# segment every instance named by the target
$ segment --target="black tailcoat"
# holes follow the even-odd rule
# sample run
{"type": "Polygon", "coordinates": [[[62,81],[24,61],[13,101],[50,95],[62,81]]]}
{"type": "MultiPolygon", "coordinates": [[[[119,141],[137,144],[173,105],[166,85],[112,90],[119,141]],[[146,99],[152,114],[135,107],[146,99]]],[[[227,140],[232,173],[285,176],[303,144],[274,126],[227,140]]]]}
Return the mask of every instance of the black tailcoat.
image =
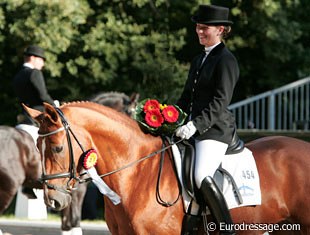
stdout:
{"type": "Polygon", "coordinates": [[[228,109],[228,107],[231,101],[234,89],[239,77],[239,69],[237,61],[233,54],[225,47],[224,43],[219,43],[209,54],[203,64],[201,64],[203,58],[205,54],[203,53],[195,57],[192,61],[188,76],[182,95],[177,103],[181,109],[185,111],[190,117],[198,131],[199,132],[195,136],[197,140],[211,139],[223,142],[228,144],[231,143],[232,138],[235,128],[235,119],[233,115],[228,109]]]}
{"type": "Polygon", "coordinates": [[[53,100],[48,93],[47,90],[42,72],[36,69],[32,69],[24,65],[16,75],[13,80],[13,87],[16,94],[20,102],[25,104],[33,108],[42,109],[43,107],[43,102],[48,102],[46,103],[54,104],[53,100]]]}

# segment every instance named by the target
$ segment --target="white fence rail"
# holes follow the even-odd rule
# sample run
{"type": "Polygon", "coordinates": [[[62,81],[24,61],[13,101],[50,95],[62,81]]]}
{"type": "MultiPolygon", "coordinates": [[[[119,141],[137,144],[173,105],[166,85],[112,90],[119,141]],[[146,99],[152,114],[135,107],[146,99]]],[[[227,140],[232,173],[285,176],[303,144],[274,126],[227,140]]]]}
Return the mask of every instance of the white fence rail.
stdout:
{"type": "Polygon", "coordinates": [[[237,125],[238,130],[247,130],[251,129],[271,131],[294,131],[299,130],[310,131],[310,77],[305,78],[297,81],[274,90],[266,92],[261,94],[236,103],[230,105],[229,108],[235,114],[237,125]]]}

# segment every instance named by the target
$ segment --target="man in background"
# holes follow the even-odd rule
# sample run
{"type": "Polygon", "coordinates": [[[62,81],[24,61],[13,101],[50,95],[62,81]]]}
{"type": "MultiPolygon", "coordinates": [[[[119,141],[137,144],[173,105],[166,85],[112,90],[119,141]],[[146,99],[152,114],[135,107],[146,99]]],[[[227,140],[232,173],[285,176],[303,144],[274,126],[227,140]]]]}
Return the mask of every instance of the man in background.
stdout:
{"type": "MultiPolygon", "coordinates": [[[[24,104],[31,108],[43,111],[43,102],[49,103],[55,106],[59,106],[58,101],[54,101],[48,93],[45,82],[43,74],[41,71],[45,63],[45,56],[44,51],[41,47],[34,45],[30,45],[25,49],[24,54],[24,62],[22,67],[19,71],[15,76],[13,80],[13,88],[17,97],[18,97],[19,102],[24,104]]],[[[35,122],[29,117],[27,113],[23,109],[23,114],[18,115],[17,120],[18,126],[17,124],[16,128],[27,132],[33,137],[35,145],[38,135],[38,128],[35,122]]],[[[37,197],[33,190],[31,186],[22,186],[22,192],[30,199],[36,199],[37,197]]]]}
{"type": "MultiPolygon", "coordinates": [[[[54,101],[49,94],[47,90],[44,78],[42,71],[41,71],[45,63],[46,58],[44,54],[44,50],[40,47],[35,45],[30,45],[25,49],[24,54],[24,64],[20,70],[15,76],[13,80],[13,87],[16,94],[20,102],[30,107],[38,110],[43,111],[43,102],[46,102],[55,105],[54,101]]],[[[23,116],[24,120],[17,121],[27,124],[33,124],[30,118],[23,116]]]]}

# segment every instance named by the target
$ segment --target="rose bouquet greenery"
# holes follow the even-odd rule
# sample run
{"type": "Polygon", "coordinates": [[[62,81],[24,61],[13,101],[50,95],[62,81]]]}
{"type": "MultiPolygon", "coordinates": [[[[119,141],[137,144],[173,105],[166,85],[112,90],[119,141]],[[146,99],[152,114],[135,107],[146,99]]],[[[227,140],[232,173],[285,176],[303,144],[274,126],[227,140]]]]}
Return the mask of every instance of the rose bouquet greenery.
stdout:
{"type": "Polygon", "coordinates": [[[183,124],[187,116],[177,105],[172,105],[162,104],[155,99],[146,99],[140,102],[139,102],[136,108],[134,118],[140,125],[142,128],[144,130],[155,135],[169,135],[173,134],[176,129],[183,124]]]}

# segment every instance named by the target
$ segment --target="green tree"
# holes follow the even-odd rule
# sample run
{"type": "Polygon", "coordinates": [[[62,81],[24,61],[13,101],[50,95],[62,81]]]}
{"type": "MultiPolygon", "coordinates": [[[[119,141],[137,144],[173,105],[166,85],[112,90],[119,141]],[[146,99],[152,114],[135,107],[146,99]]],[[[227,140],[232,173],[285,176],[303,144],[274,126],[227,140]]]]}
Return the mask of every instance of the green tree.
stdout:
{"type": "MultiPolygon", "coordinates": [[[[85,23],[86,17],[90,12],[88,5],[83,1],[58,1],[36,0],[25,1],[23,0],[11,0],[0,3],[2,17],[0,17],[0,28],[2,37],[1,39],[1,47],[2,55],[0,56],[1,72],[1,88],[2,94],[1,98],[4,102],[1,113],[6,113],[0,117],[5,120],[9,117],[9,123],[14,124],[16,114],[21,111],[11,87],[11,79],[17,71],[22,62],[24,48],[30,44],[37,44],[46,49],[46,55],[47,59],[46,68],[44,72],[47,79],[47,83],[53,95],[58,94],[53,92],[57,90],[58,85],[61,81],[61,72],[64,66],[58,61],[58,56],[66,52],[70,45],[72,38],[79,36],[78,25],[85,23]],[[49,79],[54,76],[56,80],[49,79]],[[2,112],[5,110],[9,110],[9,112],[2,112]]],[[[6,121],[1,120],[1,123],[6,123],[6,121]]]]}
{"type": "Polygon", "coordinates": [[[309,5],[304,1],[286,0],[274,1],[270,0],[254,1],[244,1],[228,1],[232,9],[233,19],[235,23],[233,26],[233,34],[231,38],[228,42],[228,46],[233,50],[238,58],[241,72],[238,91],[235,97],[237,100],[275,88],[304,77],[309,74],[309,68],[307,65],[309,61],[309,31],[305,31],[309,26],[309,14],[305,13],[309,10],[309,5]]]}
{"type": "Polygon", "coordinates": [[[194,0],[190,1],[160,0],[61,0],[3,0],[0,4],[0,92],[0,124],[14,124],[16,114],[21,111],[10,84],[22,61],[23,50],[29,43],[38,44],[46,49],[47,62],[44,72],[50,92],[53,97],[62,101],[80,100],[100,91],[121,91],[126,93],[139,92],[142,98],[155,97],[168,102],[174,102],[179,95],[183,87],[191,59],[203,48],[198,42],[194,24],[190,19],[199,4],[216,4],[230,7],[234,23],[232,36],[225,42],[236,56],[240,66],[240,81],[234,97],[235,101],[280,86],[308,75],[310,55],[309,50],[309,37],[310,17],[308,13],[310,6],[306,0],[257,0],[253,1],[239,0],[194,0]]]}
{"type": "Polygon", "coordinates": [[[168,100],[176,96],[180,89],[180,80],[184,79],[187,67],[176,60],[174,53],[185,44],[184,36],[186,32],[182,27],[171,32],[167,25],[169,4],[165,1],[145,1],[141,0],[125,1],[66,0],[62,1],[26,0],[8,0],[0,4],[0,24],[1,36],[1,48],[4,53],[0,58],[1,68],[1,98],[5,104],[1,109],[6,110],[10,108],[7,116],[1,115],[1,123],[15,123],[16,107],[20,113],[19,106],[10,86],[11,80],[21,64],[23,49],[30,43],[38,44],[46,49],[46,68],[44,72],[50,92],[53,97],[62,101],[81,100],[97,92],[115,90],[128,92],[138,92],[144,97],[156,97],[168,100]]]}
{"type": "Polygon", "coordinates": [[[165,24],[166,19],[159,20],[162,15],[166,15],[167,6],[164,1],[157,1],[153,3],[152,1],[95,1],[90,4],[94,13],[89,16],[88,23],[81,27],[83,33],[82,38],[83,44],[78,44],[81,49],[79,57],[72,57],[67,63],[68,72],[74,76],[79,77],[79,81],[84,83],[81,88],[87,87],[91,91],[99,91],[98,88],[102,90],[120,90],[128,93],[134,91],[141,93],[142,97],[151,96],[170,96],[169,92],[174,92],[175,84],[185,71],[182,66],[175,58],[174,53],[184,45],[184,41],[185,29],[180,29],[168,33],[169,30],[165,24]]]}

